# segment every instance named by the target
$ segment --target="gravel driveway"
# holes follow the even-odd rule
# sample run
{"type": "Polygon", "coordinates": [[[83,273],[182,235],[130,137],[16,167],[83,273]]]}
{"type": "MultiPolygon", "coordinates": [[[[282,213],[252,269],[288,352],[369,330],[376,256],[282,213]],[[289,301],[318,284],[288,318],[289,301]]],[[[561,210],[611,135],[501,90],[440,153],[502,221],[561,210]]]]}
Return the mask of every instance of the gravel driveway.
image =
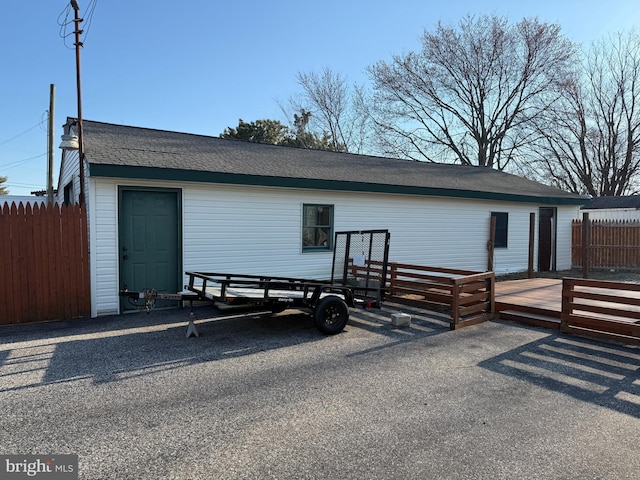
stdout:
{"type": "Polygon", "coordinates": [[[640,468],[640,349],[564,335],[495,320],[453,332],[436,314],[387,303],[382,311],[353,311],[349,325],[341,335],[324,336],[315,330],[309,317],[293,310],[276,315],[218,311],[209,306],[195,308],[200,338],[185,338],[188,310],[176,309],[76,321],[0,328],[0,454],[78,454],[82,479],[581,479],[636,479],[640,468]],[[413,316],[411,328],[397,329],[390,324],[390,313],[405,311],[413,316]]]}

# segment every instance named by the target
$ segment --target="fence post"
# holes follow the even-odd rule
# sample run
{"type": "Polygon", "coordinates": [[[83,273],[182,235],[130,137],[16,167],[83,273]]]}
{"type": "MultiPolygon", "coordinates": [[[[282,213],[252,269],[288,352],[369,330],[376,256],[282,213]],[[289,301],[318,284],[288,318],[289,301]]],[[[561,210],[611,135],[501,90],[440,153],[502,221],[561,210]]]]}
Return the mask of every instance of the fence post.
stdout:
{"type": "Polygon", "coordinates": [[[589,212],[583,212],[582,231],[582,278],[589,278],[589,265],[591,229],[590,227],[589,212]]]}

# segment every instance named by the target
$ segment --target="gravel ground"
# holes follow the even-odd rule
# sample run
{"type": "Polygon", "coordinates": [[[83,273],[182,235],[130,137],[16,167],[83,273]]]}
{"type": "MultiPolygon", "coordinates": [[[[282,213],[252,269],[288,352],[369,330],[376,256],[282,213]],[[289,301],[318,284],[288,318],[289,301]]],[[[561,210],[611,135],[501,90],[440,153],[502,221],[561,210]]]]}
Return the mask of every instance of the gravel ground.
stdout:
{"type": "Polygon", "coordinates": [[[276,315],[218,311],[208,305],[195,310],[200,337],[185,339],[187,310],[175,309],[94,319],[0,328],[0,454],[78,454],[81,479],[464,479],[636,479],[640,470],[640,348],[573,337],[495,320],[453,332],[438,315],[387,303],[382,311],[353,311],[349,325],[341,335],[324,336],[315,330],[309,317],[293,310],[276,315]],[[413,316],[411,328],[395,329],[389,321],[391,312],[405,311],[413,316]]]}

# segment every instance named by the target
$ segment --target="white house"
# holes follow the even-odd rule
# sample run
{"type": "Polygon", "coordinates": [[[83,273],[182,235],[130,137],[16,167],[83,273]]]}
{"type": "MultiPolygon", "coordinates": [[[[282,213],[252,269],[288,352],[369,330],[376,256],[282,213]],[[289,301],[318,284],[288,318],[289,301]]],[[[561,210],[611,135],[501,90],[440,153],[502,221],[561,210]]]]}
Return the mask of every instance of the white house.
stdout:
{"type": "MultiPolygon", "coordinates": [[[[497,217],[494,270],[500,273],[528,270],[530,214],[535,214],[534,265],[540,270],[571,268],[571,223],[585,198],[489,168],[431,163],[240,142],[218,138],[88,121],[83,122],[89,227],[92,316],[122,311],[118,292],[125,284],[132,290],[148,288],[171,292],[182,290],[187,270],[327,279],[331,274],[333,233],[341,230],[389,229],[391,235],[389,261],[483,271],[487,268],[490,217],[497,217]]],[[[72,199],[78,198],[78,152],[63,152],[58,193],[72,199]]],[[[68,119],[67,132],[74,120],[68,119]]]]}
{"type": "Polygon", "coordinates": [[[629,196],[621,196],[597,197],[590,200],[580,209],[580,218],[582,218],[582,213],[589,213],[590,220],[602,220],[615,221],[640,220],[640,195],[633,195],[629,196]]]}

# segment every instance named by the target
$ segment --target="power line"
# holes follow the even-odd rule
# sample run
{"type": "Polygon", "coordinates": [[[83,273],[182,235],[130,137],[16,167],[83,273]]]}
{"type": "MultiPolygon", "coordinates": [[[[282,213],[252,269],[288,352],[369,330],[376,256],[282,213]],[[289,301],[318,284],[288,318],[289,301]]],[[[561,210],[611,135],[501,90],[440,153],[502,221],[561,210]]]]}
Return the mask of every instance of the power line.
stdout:
{"type": "Polygon", "coordinates": [[[0,142],[0,146],[4,145],[20,137],[21,136],[42,125],[46,122],[46,119],[44,119],[39,122],[33,126],[22,132],[4,141],[0,142]]]}
{"type": "MultiPolygon", "coordinates": [[[[71,37],[75,33],[75,29],[69,31],[67,27],[73,25],[74,21],[71,14],[72,8],[69,2],[58,16],[57,22],[60,27],[59,36],[61,37],[66,48],[71,49],[75,48],[74,44],[70,45],[67,44],[67,38],[71,37]]],[[[86,40],[90,29],[95,9],[97,5],[97,0],[90,0],[87,8],[85,11],[86,20],[85,21],[85,27],[83,31],[84,35],[82,41],[83,45],[86,40]]]]}
{"type": "Polygon", "coordinates": [[[33,160],[43,157],[47,155],[47,153],[46,152],[41,154],[30,157],[20,160],[6,164],[0,166],[3,170],[8,170],[25,164],[33,160]]]}
{"type": "Polygon", "coordinates": [[[41,184],[26,184],[20,183],[8,182],[4,185],[8,187],[27,188],[37,188],[41,187],[41,184]]]}
{"type": "Polygon", "coordinates": [[[63,42],[66,48],[71,49],[75,47],[67,45],[66,39],[74,33],[74,32],[67,33],[67,26],[73,23],[73,20],[70,19],[71,6],[69,2],[58,16],[57,22],[60,27],[59,35],[63,40],[63,42]]]}
{"type": "Polygon", "coordinates": [[[87,8],[86,15],[87,19],[85,24],[84,41],[86,41],[91,26],[94,13],[97,4],[97,0],[92,0],[87,8]]]}

